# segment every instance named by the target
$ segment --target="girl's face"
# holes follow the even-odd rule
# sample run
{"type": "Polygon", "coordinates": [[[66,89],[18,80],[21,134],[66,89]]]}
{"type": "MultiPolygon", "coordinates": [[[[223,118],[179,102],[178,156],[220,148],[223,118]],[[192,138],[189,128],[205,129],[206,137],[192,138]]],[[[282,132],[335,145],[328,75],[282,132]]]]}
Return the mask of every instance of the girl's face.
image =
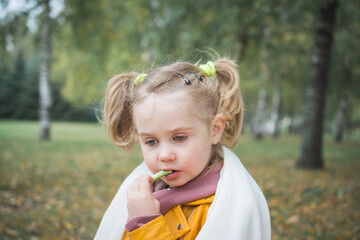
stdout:
{"type": "MultiPolygon", "coordinates": [[[[216,144],[220,140],[222,132],[217,123],[218,121],[213,121],[209,131],[208,126],[195,115],[196,103],[189,99],[189,95],[184,91],[179,91],[174,93],[164,94],[151,94],[145,98],[143,102],[134,107],[134,119],[136,128],[138,132],[140,145],[142,150],[143,157],[148,167],[153,174],[161,170],[171,170],[174,172],[162,178],[168,185],[173,187],[183,185],[197,176],[202,172],[207,165],[210,159],[212,144],[216,144]]],[[[225,120],[220,122],[225,126],[225,120]]]]}

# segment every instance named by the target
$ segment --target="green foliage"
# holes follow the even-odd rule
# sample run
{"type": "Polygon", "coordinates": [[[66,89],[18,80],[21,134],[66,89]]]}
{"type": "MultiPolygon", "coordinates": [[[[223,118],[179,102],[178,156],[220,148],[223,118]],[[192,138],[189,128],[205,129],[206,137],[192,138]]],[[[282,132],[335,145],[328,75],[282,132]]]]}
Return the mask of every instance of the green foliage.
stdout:
{"type": "MultiPolygon", "coordinates": [[[[128,156],[114,147],[106,136],[104,127],[100,124],[66,123],[57,122],[52,125],[53,141],[49,142],[33,141],[37,138],[38,126],[37,122],[13,121],[0,121],[0,239],[92,239],[102,217],[122,181],[143,159],[138,145],[128,156]]],[[[326,169],[319,171],[302,170],[293,168],[293,163],[298,155],[299,139],[293,136],[284,136],[276,140],[265,139],[261,142],[254,141],[250,135],[243,135],[234,151],[261,187],[267,199],[270,210],[272,225],[272,239],[358,239],[360,235],[358,224],[360,217],[359,207],[360,201],[360,178],[358,172],[359,167],[360,141],[348,141],[338,145],[326,139],[325,146],[326,169]]]]}
{"type": "MultiPolygon", "coordinates": [[[[38,74],[35,70],[30,68],[26,69],[25,63],[21,53],[17,60],[13,71],[10,72],[5,66],[0,71],[0,118],[7,119],[32,119],[34,120],[38,118],[39,101],[38,74]]],[[[52,112],[52,119],[57,120],[69,120],[92,121],[96,121],[96,117],[94,112],[94,108],[88,107],[75,107],[69,104],[60,94],[61,84],[54,82],[51,83],[53,104],[51,114],[52,112]]]]}
{"type": "MultiPolygon", "coordinates": [[[[38,85],[39,74],[38,70],[39,66],[38,36],[34,29],[30,29],[27,24],[29,19],[29,12],[20,12],[16,13],[10,13],[5,16],[0,23],[0,51],[1,55],[0,66],[0,118],[7,119],[37,119],[39,110],[39,92],[38,85]]],[[[71,120],[92,121],[96,120],[94,110],[89,107],[83,107],[71,105],[67,100],[65,100],[61,93],[63,83],[52,81],[50,84],[52,88],[53,107],[52,110],[52,119],[59,120],[71,120]]]]}
{"type": "Polygon", "coordinates": [[[347,125],[349,126],[359,121],[360,115],[357,109],[359,109],[359,104],[360,72],[358,67],[360,64],[359,43],[360,35],[360,17],[356,13],[360,11],[360,5],[358,2],[344,1],[340,1],[339,10],[337,16],[337,22],[334,40],[331,75],[329,85],[329,92],[327,101],[329,104],[327,110],[327,117],[332,119],[336,112],[340,99],[344,96],[348,99],[348,104],[347,125]],[[346,67],[348,67],[348,73],[346,73],[346,67]]]}
{"type": "MultiPolygon", "coordinates": [[[[249,124],[254,115],[258,92],[261,84],[265,84],[268,91],[267,111],[270,112],[272,90],[277,83],[280,87],[282,116],[296,117],[302,114],[305,87],[309,78],[309,65],[314,43],[314,33],[318,12],[319,2],[307,0],[303,1],[277,0],[265,1],[261,0],[181,1],[154,0],[114,1],[108,0],[98,1],[71,0],[64,2],[64,9],[53,21],[53,48],[52,81],[58,83],[60,94],[69,104],[85,106],[98,103],[102,100],[107,81],[116,74],[130,71],[149,72],[153,67],[180,60],[195,62],[209,60],[213,48],[222,56],[227,56],[238,61],[242,81],[241,86],[246,106],[246,120],[249,124]],[[264,66],[268,71],[268,79],[262,81],[264,66]],[[269,37],[264,33],[269,31],[269,37]]],[[[358,94],[360,57],[358,49],[359,29],[359,2],[340,0],[333,49],[333,55],[327,99],[326,120],[328,127],[334,120],[340,97],[339,89],[343,88],[349,100],[348,115],[348,125],[356,125],[360,118],[358,107],[360,103],[358,94]],[[351,79],[346,88],[342,82],[344,61],[351,64],[351,79]]],[[[19,51],[23,52],[25,65],[34,64],[33,56],[37,57],[38,29],[30,29],[27,24],[30,16],[28,12],[19,12],[15,14],[6,14],[0,25],[0,53],[7,60],[0,64],[3,74],[2,78],[8,78],[18,60],[19,51]],[[9,51],[9,41],[15,47],[9,51]]],[[[2,97],[11,95],[5,91],[2,97]]],[[[6,84],[5,89],[14,88],[6,84]]],[[[35,64],[33,70],[37,72],[35,64]]]]}

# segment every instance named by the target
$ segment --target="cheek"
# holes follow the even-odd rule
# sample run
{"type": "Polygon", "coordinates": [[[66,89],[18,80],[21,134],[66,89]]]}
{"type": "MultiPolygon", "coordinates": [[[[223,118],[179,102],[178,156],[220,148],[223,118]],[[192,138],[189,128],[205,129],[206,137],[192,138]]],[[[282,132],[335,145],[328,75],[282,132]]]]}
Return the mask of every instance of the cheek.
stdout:
{"type": "Polygon", "coordinates": [[[145,159],[145,162],[151,173],[154,174],[158,171],[157,165],[156,165],[155,161],[153,161],[149,159],[145,159]]]}
{"type": "Polygon", "coordinates": [[[184,165],[187,166],[188,169],[192,171],[202,171],[204,167],[207,163],[207,159],[206,158],[205,159],[203,154],[197,152],[195,153],[189,154],[185,156],[184,161],[184,165]]]}
{"type": "Polygon", "coordinates": [[[156,156],[152,156],[154,155],[150,153],[152,152],[144,151],[142,149],[142,152],[143,158],[146,164],[149,169],[153,174],[157,172],[158,171],[157,167],[156,156]]]}
{"type": "Polygon", "coordinates": [[[208,143],[206,144],[198,144],[193,146],[188,152],[189,154],[186,155],[186,159],[187,159],[189,165],[197,165],[195,166],[203,165],[207,165],[208,161],[210,160],[211,150],[212,145],[208,143]]]}

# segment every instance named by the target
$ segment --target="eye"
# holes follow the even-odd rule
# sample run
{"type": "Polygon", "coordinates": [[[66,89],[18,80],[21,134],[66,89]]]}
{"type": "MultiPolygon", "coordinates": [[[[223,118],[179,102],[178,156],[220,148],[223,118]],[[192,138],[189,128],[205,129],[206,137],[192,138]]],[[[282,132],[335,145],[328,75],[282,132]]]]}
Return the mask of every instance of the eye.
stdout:
{"type": "Polygon", "coordinates": [[[158,140],[154,139],[149,139],[151,140],[146,140],[145,143],[146,145],[153,146],[159,142],[158,140]]]}
{"type": "Polygon", "coordinates": [[[182,136],[176,136],[175,135],[174,140],[178,142],[183,142],[187,137],[188,136],[184,136],[180,135],[182,136]]]}

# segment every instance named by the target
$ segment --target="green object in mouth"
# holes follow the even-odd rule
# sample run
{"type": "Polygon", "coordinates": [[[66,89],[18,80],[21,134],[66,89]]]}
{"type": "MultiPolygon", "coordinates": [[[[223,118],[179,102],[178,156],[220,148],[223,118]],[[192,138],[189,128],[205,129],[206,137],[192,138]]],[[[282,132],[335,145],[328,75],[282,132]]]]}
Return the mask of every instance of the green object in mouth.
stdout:
{"type": "Polygon", "coordinates": [[[158,179],[164,176],[171,174],[172,172],[171,170],[167,171],[163,170],[160,170],[160,171],[153,175],[152,177],[153,179],[151,183],[152,183],[158,179]]]}

